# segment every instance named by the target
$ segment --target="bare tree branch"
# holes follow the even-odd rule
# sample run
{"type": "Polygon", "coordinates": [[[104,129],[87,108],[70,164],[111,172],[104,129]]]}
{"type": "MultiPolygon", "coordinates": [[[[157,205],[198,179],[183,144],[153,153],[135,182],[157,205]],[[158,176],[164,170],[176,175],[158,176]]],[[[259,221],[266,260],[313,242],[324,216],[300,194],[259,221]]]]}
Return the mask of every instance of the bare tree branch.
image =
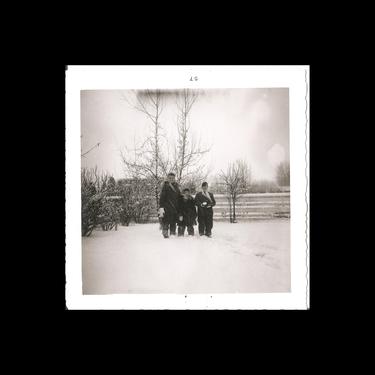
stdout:
{"type": "Polygon", "coordinates": [[[86,155],[95,148],[98,147],[99,147],[99,146],[101,142],[98,142],[97,144],[92,147],[87,151],[85,153],[81,154],[81,157],[85,157],[85,155],[86,155]]]}
{"type": "Polygon", "coordinates": [[[203,175],[207,175],[204,173],[199,173],[203,170],[202,161],[203,157],[210,149],[202,149],[199,142],[198,144],[190,131],[191,126],[189,114],[194,104],[198,97],[197,93],[189,89],[185,89],[176,95],[177,119],[177,140],[175,150],[175,162],[177,181],[180,183],[184,183],[192,177],[193,172],[191,172],[191,168],[198,167],[194,170],[197,176],[197,180],[203,175]]]}

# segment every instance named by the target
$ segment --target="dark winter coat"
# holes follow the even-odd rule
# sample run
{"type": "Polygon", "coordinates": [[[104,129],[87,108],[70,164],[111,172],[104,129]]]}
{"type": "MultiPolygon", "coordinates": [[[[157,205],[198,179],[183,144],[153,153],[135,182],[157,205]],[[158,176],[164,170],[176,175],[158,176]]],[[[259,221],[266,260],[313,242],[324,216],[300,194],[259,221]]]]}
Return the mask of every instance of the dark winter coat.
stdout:
{"type": "Polygon", "coordinates": [[[211,199],[211,201],[202,193],[204,192],[198,192],[195,197],[195,203],[198,208],[198,216],[214,215],[213,214],[213,212],[212,207],[216,205],[216,202],[212,193],[208,192],[209,195],[211,199]],[[201,205],[205,202],[208,203],[205,205],[201,205]]]}
{"type": "Polygon", "coordinates": [[[162,187],[162,190],[160,195],[159,206],[160,208],[164,208],[165,213],[164,218],[165,221],[173,220],[177,220],[178,208],[179,199],[181,194],[179,187],[177,183],[172,183],[173,189],[170,185],[168,181],[165,181],[162,187]]]}
{"type": "Polygon", "coordinates": [[[197,215],[194,198],[190,197],[189,197],[186,201],[182,195],[179,200],[178,211],[178,216],[183,216],[183,221],[178,221],[178,224],[184,226],[189,226],[196,225],[195,221],[197,216],[197,215]]]}

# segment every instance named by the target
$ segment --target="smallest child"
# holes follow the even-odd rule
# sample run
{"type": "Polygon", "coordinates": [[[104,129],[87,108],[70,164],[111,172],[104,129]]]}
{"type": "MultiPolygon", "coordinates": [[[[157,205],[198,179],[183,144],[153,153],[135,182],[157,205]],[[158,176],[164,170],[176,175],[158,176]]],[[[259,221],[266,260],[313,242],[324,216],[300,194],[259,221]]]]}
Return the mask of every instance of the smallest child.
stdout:
{"type": "Polygon", "coordinates": [[[195,203],[193,198],[190,194],[190,190],[186,187],[183,191],[183,195],[180,197],[178,207],[178,236],[184,236],[185,228],[187,228],[188,235],[194,236],[194,225],[196,225],[196,219],[197,215],[195,203]]]}

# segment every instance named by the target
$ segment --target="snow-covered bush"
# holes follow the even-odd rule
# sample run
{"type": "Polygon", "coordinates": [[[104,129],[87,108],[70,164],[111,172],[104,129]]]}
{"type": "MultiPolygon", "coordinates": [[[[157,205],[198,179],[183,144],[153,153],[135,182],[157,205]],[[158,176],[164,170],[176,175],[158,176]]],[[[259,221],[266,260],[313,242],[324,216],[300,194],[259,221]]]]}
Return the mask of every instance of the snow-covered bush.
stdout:
{"type": "Polygon", "coordinates": [[[111,177],[104,173],[99,173],[96,168],[94,169],[89,169],[83,168],[81,172],[81,199],[82,207],[81,211],[82,217],[82,236],[89,236],[98,225],[102,226],[103,230],[109,230],[117,226],[119,219],[119,207],[109,197],[116,192],[115,189],[116,187],[115,180],[111,177]]]}
{"type": "Polygon", "coordinates": [[[134,216],[134,221],[137,223],[145,223],[149,221],[150,216],[151,216],[153,211],[155,211],[155,207],[154,200],[150,197],[152,196],[148,196],[135,203],[134,216]]]}
{"type": "Polygon", "coordinates": [[[96,227],[100,227],[105,231],[117,229],[118,224],[128,225],[132,219],[137,223],[142,223],[147,222],[152,214],[156,209],[153,194],[152,185],[149,181],[142,179],[124,179],[117,181],[111,176],[104,173],[100,173],[96,169],[88,169],[84,168],[81,172],[81,189],[82,211],[82,236],[90,236],[92,232],[96,227]]]}
{"type": "Polygon", "coordinates": [[[119,218],[122,225],[128,226],[133,216],[134,209],[134,205],[132,195],[133,195],[132,190],[132,185],[124,180],[120,180],[118,183],[118,193],[121,198],[120,202],[121,210],[120,208],[119,218]]]}
{"type": "Polygon", "coordinates": [[[117,200],[117,196],[106,196],[102,201],[98,218],[101,226],[104,231],[112,230],[114,227],[117,231],[117,227],[120,221],[120,217],[121,207],[117,200]]]}
{"type": "Polygon", "coordinates": [[[122,225],[129,225],[130,221],[133,220],[137,223],[143,223],[148,221],[152,213],[156,211],[152,188],[152,184],[148,181],[143,179],[123,179],[118,181],[118,193],[121,198],[120,205],[121,203],[120,220],[122,225]]]}

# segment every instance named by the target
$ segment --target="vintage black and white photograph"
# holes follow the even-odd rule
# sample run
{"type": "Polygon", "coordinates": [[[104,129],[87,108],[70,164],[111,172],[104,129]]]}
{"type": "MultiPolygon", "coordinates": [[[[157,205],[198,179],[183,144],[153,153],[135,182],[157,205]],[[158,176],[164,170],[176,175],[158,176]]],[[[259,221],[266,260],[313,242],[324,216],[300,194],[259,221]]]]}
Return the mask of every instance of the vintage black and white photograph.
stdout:
{"type": "Polygon", "coordinates": [[[82,169],[81,173],[82,203],[82,273],[84,294],[141,293],[181,293],[290,292],[290,202],[289,137],[289,93],[287,88],[260,89],[102,90],[81,90],[81,119],[82,169]]]}
{"type": "MultiPolygon", "coordinates": [[[[75,250],[82,262],[74,265],[79,273],[82,296],[179,295],[187,296],[206,295],[214,299],[216,295],[252,295],[263,294],[288,296],[292,291],[292,198],[304,205],[305,192],[296,185],[294,192],[291,182],[293,170],[291,166],[291,89],[287,86],[251,87],[207,87],[188,85],[156,88],[154,84],[149,87],[79,88],[75,101],[79,110],[79,129],[75,126],[75,139],[80,148],[80,159],[73,167],[80,170],[80,218],[80,248],[75,250]]],[[[306,274],[306,262],[293,272],[302,279],[306,274]]],[[[305,257],[306,247],[294,249],[295,257],[305,257]]],[[[299,220],[302,229],[297,232],[301,238],[305,235],[304,224],[299,220]]],[[[305,121],[299,125],[301,135],[305,133],[305,121]]],[[[190,75],[190,81],[199,80],[199,76],[190,75]]],[[[302,153],[296,165],[305,161],[302,153]]],[[[294,179],[305,179],[304,172],[294,179]]],[[[303,150],[305,140],[301,138],[300,146],[303,150]]]]}

